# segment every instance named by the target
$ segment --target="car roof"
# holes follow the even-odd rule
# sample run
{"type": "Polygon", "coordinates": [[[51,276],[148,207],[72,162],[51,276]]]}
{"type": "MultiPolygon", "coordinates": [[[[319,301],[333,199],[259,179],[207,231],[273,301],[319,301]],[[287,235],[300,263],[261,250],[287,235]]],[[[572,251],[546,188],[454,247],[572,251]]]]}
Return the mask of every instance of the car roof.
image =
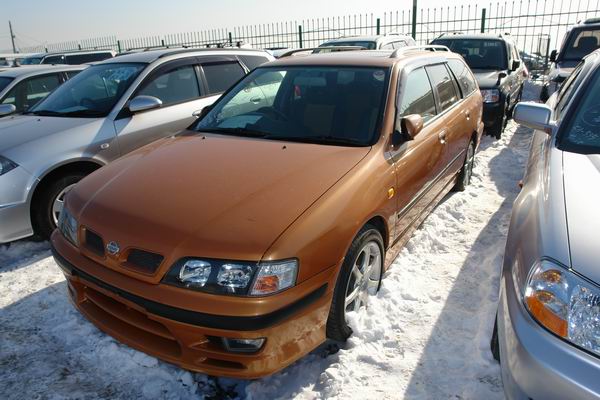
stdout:
{"type": "Polygon", "coordinates": [[[323,43],[332,43],[354,41],[371,41],[376,42],[383,39],[390,39],[391,42],[394,39],[402,39],[410,36],[401,34],[400,34],[390,34],[386,35],[368,35],[346,36],[328,40],[323,43]]]}
{"type": "Polygon", "coordinates": [[[87,65],[29,65],[25,66],[14,67],[3,70],[0,71],[0,77],[16,78],[27,74],[31,75],[35,75],[47,73],[52,72],[58,72],[74,70],[82,70],[88,67],[87,65]]]}
{"type": "Polygon", "coordinates": [[[235,55],[244,54],[264,55],[271,57],[268,53],[262,50],[256,49],[230,48],[176,48],[172,48],[170,49],[164,49],[144,51],[121,55],[113,58],[101,61],[97,64],[110,63],[152,63],[160,58],[164,58],[170,56],[176,56],[187,57],[209,55],[231,54],[235,55]]]}
{"type": "Polygon", "coordinates": [[[469,39],[483,39],[504,40],[511,40],[509,35],[503,35],[487,33],[472,34],[454,33],[444,34],[435,38],[432,42],[439,40],[446,40],[469,39]]]}
{"type": "Polygon", "coordinates": [[[412,61],[427,59],[435,60],[455,58],[461,58],[458,54],[446,51],[437,51],[435,52],[407,47],[402,52],[398,52],[389,50],[361,50],[324,53],[283,57],[269,63],[263,64],[264,67],[277,66],[345,66],[368,67],[390,67],[400,62],[408,63],[412,61]]]}

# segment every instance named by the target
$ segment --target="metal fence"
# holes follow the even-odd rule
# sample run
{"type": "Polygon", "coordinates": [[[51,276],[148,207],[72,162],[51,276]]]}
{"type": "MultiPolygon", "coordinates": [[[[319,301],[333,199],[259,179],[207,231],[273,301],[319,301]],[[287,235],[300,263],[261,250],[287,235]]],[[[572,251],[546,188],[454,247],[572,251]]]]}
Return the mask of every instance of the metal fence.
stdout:
{"type": "Polygon", "coordinates": [[[579,21],[600,15],[599,0],[525,0],[469,4],[434,8],[420,7],[417,0],[413,0],[413,6],[405,10],[386,12],[381,15],[361,14],[237,27],[138,38],[120,39],[114,36],[52,44],[21,49],[22,52],[110,49],[120,52],[144,48],[185,46],[190,47],[211,47],[234,46],[240,43],[247,43],[256,48],[285,47],[289,48],[314,47],[326,40],[343,36],[384,34],[393,32],[411,34],[419,44],[425,44],[444,32],[487,33],[510,33],[522,51],[527,53],[526,61],[532,69],[542,68],[533,63],[547,64],[549,51],[558,47],[566,29],[579,21]]]}

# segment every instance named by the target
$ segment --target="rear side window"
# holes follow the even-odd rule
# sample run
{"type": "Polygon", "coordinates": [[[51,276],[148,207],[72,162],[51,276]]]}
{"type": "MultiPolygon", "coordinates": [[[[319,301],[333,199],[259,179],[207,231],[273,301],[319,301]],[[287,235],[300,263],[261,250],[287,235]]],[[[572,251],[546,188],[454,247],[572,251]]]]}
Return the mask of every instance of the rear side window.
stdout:
{"type": "Polygon", "coordinates": [[[478,88],[476,81],[467,65],[460,60],[456,59],[452,59],[448,61],[449,67],[455,76],[458,82],[462,92],[464,98],[473,92],[478,88]]]}
{"type": "Polygon", "coordinates": [[[49,56],[43,59],[42,64],[65,64],[65,59],[63,55],[57,55],[55,56],[49,56]]]}
{"type": "Polygon", "coordinates": [[[151,96],[158,98],[163,102],[163,106],[167,106],[191,100],[200,97],[199,87],[195,70],[193,65],[189,65],[167,71],[155,77],[145,85],[143,89],[137,94],[151,96]]]}
{"type": "Polygon", "coordinates": [[[71,79],[72,78],[81,72],[82,71],[66,71],[67,79],[71,79]]]}
{"type": "Polygon", "coordinates": [[[436,113],[435,101],[430,82],[426,72],[422,67],[413,71],[407,76],[406,83],[400,90],[401,101],[398,114],[398,118],[413,114],[419,114],[425,122],[434,117],[436,113]]]}
{"type": "Polygon", "coordinates": [[[31,78],[17,84],[8,94],[2,103],[5,104],[13,104],[19,113],[27,110],[44,98],[52,91],[60,85],[60,81],[58,75],[54,74],[53,75],[49,75],[31,78]]]}
{"type": "Polygon", "coordinates": [[[443,111],[449,108],[458,101],[458,97],[453,80],[444,64],[439,64],[426,67],[431,83],[438,96],[441,109],[443,111]]]}
{"type": "Polygon", "coordinates": [[[245,75],[245,73],[241,66],[237,63],[216,63],[214,64],[204,64],[202,67],[208,86],[208,90],[210,94],[215,94],[224,92],[231,86],[245,75]]]}
{"type": "Polygon", "coordinates": [[[262,56],[250,55],[240,55],[239,57],[249,70],[252,70],[265,63],[269,61],[270,60],[266,57],[262,56]]]}
{"type": "Polygon", "coordinates": [[[112,58],[112,54],[107,52],[105,53],[98,53],[82,54],[66,55],[66,64],[74,65],[100,61],[110,58],[112,58]]]}

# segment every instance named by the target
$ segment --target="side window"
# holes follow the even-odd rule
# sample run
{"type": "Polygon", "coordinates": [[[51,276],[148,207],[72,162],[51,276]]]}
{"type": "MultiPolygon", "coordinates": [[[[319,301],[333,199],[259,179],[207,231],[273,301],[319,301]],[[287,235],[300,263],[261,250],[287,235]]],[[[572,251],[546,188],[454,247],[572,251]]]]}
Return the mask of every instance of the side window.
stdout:
{"type": "Polygon", "coordinates": [[[208,86],[208,90],[210,94],[216,94],[224,92],[231,86],[245,75],[245,73],[241,66],[237,63],[230,63],[224,63],[204,64],[202,67],[208,86]]]}
{"type": "Polygon", "coordinates": [[[155,77],[144,85],[143,89],[138,92],[137,95],[143,95],[152,96],[158,98],[163,102],[163,106],[167,106],[195,99],[200,97],[200,93],[196,73],[193,65],[187,65],[175,69],[169,70],[155,77]]]}
{"type": "Polygon", "coordinates": [[[408,46],[406,45],[408,44],[404,41],[397,41],[392,43],[394,49],[397,49],[408,46]]]}
{"type": "Polygon", "coordinates": [[[103,52],[99,53],[75,54],[66,56],[66,64],[73,65],[88,63],[92,62],[101,61],[110,58],[112,58],[112,54],[108,52],[103,52]]]}
{"type": "Polygon", "coordinates": [[[438,96],[442,112],[443,111],[449,108],[458,101],[458,96],[452,79],[447,69],[444,64],[438,64],[425,67],[432,84],[438,96]]]}
{"type": "Polygon", "coordinates": [[[382,51],[383,50],[390,50],[394,49],[394,47],[393,43],[387,43],[381,46],[382,51]]]}
{"type": "Polygon", "coordinates": [[[43,59],[42,64],[64,64],[65,62],[64,56],[62,55],[58,55],[54,56],[49,56],[43,59]]]}
{"type": "Polygon", "coordinates": [[[398,119],[405,116],[413,114],[420,114],[425,122],[433,118],[436,114],[435,100],[430,82],[426,72],[422,67],[409,73],[406,79],[404,87],[400,87],[400,94],[401,99],[400,106],[398,110],[398,119]]]}
{"type": "Polygon", "coordinates": [[[269,61],[270,60],[266,57],[262,56],[250,55],[242,55],[238,56],[250,71],[265,63],[269,61]]]}
{"type": "Polygon", "coordinates": [[[573,72],[565,82],[564,82],[559,91],[557,105],[556,103],[555,112],[557,117],[560,115],[568,103],[572,93],[575,87],[574,83],[581,72],[583,68],[584,63],[582,62],[573,72]]]}
{"type": "Polygon", "coordinates": [[[65,74],[66,72],[67,79],[71,79],[72,78],[81,72],[82,71],[66,71],[65,74]]]}
{"type": "Polygon", "coordinates": [[[4,100],[2,104],[14,104],[18,112],[23,112],[27,110],[44,98],[53,90],[60,85],[60,81],[58,75],[49,75],[45,76],[31,78],[19,83],[12,89],[4,100]]]}
{"type": "Polygon", "coordinates": [[[463,61],[456,59],[448,59],[448,65],[455,76],[462,91],[463,97],[466,97],[473,92],[477,90],[478,86],[475,79],[472,74],[469,68],[463,61]]]}

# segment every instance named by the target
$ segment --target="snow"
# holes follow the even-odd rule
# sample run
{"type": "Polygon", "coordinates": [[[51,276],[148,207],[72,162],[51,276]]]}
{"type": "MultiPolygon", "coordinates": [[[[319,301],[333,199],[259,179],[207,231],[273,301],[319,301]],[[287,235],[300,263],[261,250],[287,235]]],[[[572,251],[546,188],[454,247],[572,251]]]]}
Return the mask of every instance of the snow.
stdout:
{"type": "MultiPolygon", "coordinates": [[[[282,372],[260,380],[246,381],[214,378],[188,372],[122,345],[98,330],[75,310],[69,302],[64,277],[50,256],[48,244],[24,240],[0,247],[0,392],[4,399],[39,398],[58,399],[91,398],[157,398],[168,399],[191,398],[303,399],[326,398],[388,399],[392,398],[427,399],[436,398],[503,399],[499,365],[490,357],[489,342],[494,320],[505,240],[511,209],[527,157],[531,131],[517,126],[511,121],[500,142],[484,137],[477,158],[472,184],[465,192],[448,195],[415,233],[385,276],[380,292],[370,300],[368,308],[348,317],[355,333],[341,349],[334,343],[326,343],[282,372]]],[[[523,98],[535,99],[537,87],[529,84],[523,98]]]]}

